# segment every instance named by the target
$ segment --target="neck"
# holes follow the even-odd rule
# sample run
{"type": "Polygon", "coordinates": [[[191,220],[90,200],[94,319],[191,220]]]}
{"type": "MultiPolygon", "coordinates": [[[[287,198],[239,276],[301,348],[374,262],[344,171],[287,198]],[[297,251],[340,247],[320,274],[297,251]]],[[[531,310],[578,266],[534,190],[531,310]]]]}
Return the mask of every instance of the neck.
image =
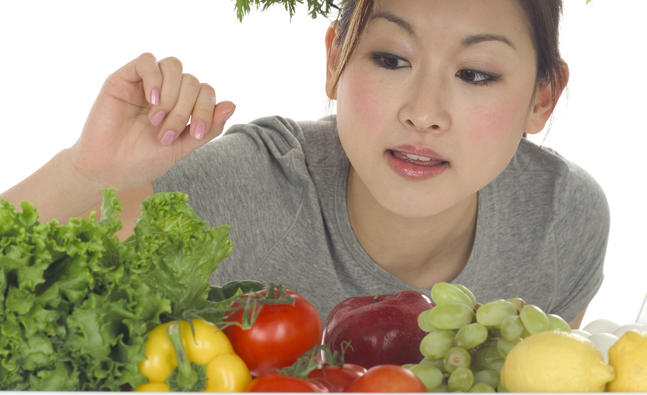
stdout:
{"type": "Polygon", "coordinates": [[[382,207],[366,189],[351,171],[349,177],[347,199],[348,213],[353,231],[363,248],[374,261],[392,275],[413,286],[420,288],[430,288],[437,281],[450,281],[458,275],[467,262],[473,245],[476,224],[477,204],[477,197],[476,193],[444,211],[429,217],[410,218],[400,216],[382,207]]]}

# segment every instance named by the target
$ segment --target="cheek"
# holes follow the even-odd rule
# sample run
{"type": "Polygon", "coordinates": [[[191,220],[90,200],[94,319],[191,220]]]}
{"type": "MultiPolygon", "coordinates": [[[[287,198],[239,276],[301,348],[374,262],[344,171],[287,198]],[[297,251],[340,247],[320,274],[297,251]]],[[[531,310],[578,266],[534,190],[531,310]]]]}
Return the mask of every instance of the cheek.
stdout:
{"type": "Polygon", "coordinates": [[[529,100],[527,94],[509,95],[499,100],[488,101],[487,107],[475,108],[470,117],[464,114],[463,119],[469,120],[469,124],[465,125],[466,133],[462,134],[463,158],[471,169],[472,174],[480,174],[485,179],[492,178],[505,168],[513,156],[523,134],[523,130],[528,112],[529,100]]]}
{"type": "Polygon", "coordinates": [[[344,119],[353,119],[353,121],[365,125],[372,125],[380,123],[387,113],[386,108],[388,107],[387,98],[385,94],[386,87],[370,75],[366,71],[353,67],[348,67],[344,72],[340,79],[337,92],[338,116],[344,119]]]}
{"type": "Polygon", "coordinates": [[[472,137],[484,143],[493,142],[501,142],[501,139],[510,138],[521,138],[528,110],[526,95],[511,95],[500,100],[488,102],[488,106],[477,110],[475,116],[464,118],[472,120],[470,127],[472,137]]]}

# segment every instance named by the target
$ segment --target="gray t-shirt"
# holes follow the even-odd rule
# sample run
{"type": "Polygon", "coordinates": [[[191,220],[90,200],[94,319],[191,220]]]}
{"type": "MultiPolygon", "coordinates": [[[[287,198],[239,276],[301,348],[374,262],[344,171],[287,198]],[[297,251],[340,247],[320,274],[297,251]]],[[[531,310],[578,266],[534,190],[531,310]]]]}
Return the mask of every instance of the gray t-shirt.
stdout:
{"type": "MultiPolygon", "coordinates": [[[[351,230],[346,204],[346,187],[349,163],[338,138],[335,115],[314,122],[298,122],[278,117],[263,118],[250,124],[232,126],[224,135],[196,151],[154,182],[155,191],[181,191],[189,195],[189,202],[199,216],[213,225],[231,225],[230,238],[234,244],[233,252],[212,275],[211,282],[219,285],[234,280],[253,280],[284,285],[299,292],[316,306],[324,319],[337,303],[348,297],[392,293],[405,289],[415,289],[387,272],[370,259],[351,230]]],[[[503,173],[479,192],[476,235],[470,257],[462,272],[453,280],[470,288],[481,303],[500,298],[520,297],[570,321],[585,308],[601,285],[609,225],[608,205],[601,189],[589,175],[557,154],[523,139],[514,157],[503,173]]]]}

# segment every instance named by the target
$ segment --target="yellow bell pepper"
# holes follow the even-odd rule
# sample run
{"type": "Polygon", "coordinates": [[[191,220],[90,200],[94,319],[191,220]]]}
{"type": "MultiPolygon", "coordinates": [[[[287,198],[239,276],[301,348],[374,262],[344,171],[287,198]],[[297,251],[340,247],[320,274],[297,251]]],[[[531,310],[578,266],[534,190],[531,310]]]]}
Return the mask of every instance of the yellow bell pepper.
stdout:
{"type": "Polygon", "coordinates": [[[206,321],[196,319],[192,321],[193,331],[187,321],[175,321],[159,325],[150,332],[146,347],[146,359],[139,364],[139,372],[149,379],[149,383],[138,386],[135,391],[181,391],[234,392],[245,391],[251,381],[251,375],[246,365],[240,357],[236,355],[228,338],[217,326],[206,321]]]}

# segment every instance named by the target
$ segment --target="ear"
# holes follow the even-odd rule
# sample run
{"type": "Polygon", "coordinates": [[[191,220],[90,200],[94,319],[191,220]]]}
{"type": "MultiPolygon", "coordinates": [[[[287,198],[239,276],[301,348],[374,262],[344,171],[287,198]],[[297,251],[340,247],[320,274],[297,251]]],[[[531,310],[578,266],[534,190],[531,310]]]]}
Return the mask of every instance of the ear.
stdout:
{"type": "Polygon", "coordinates": [[[333,100],[336,98],[336,88],[334,79],[336,75],[339,56],[339,46],[335,42],[337,37],[338,29],[337,21],[333,21],[329,26],[325,36],[326,56],[326,92],[328,97],[333,100]]]}
{"type": "Polygon", "coordinates": [[[555,85],[542,82],[537,84],[531,108],[525,127],[524,132],[530,134],[535,134],[540,132],[544,127],[554,109],[557,102],[569,80],[569,70],[566,63],[562,63],[561,70],[561,80],[556,81],[555,85]]]}

